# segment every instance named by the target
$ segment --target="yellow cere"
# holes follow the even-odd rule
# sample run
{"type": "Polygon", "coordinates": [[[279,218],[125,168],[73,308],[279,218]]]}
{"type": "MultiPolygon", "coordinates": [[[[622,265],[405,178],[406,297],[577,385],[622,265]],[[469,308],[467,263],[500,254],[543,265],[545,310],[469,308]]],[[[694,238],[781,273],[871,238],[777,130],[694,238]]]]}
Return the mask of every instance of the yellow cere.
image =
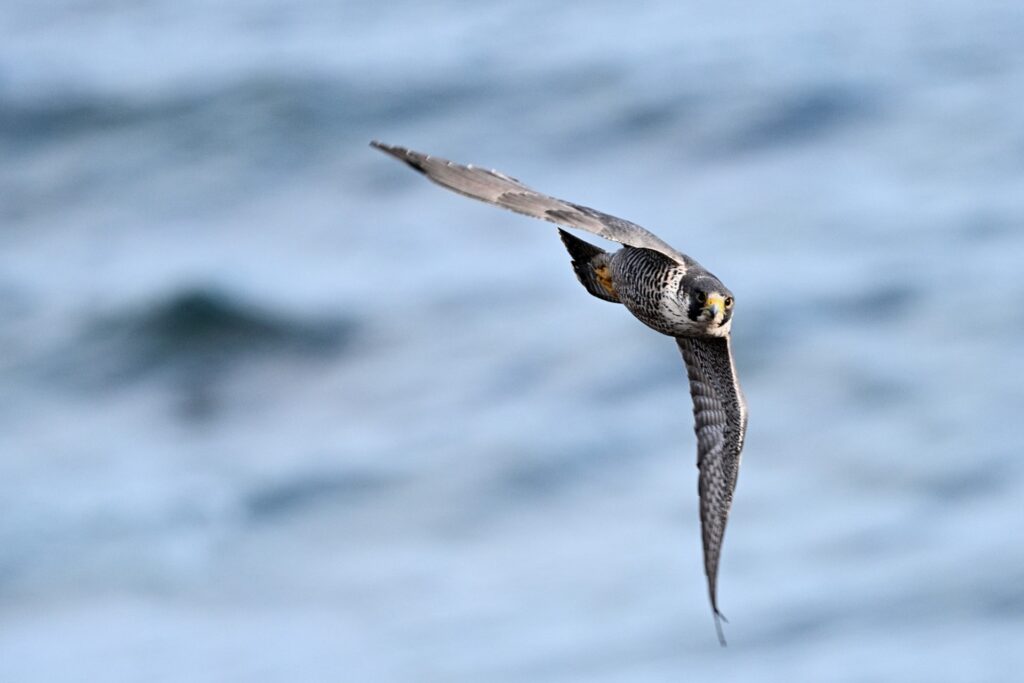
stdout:
{"type": "Polygon", "coordinates": [[[711,295],[713,296],[708,296],[704,307],[709,308],[714,305],[718,305],[721,310],[725,310],[725,305],[723,297],[719,295],[711,295]]]}

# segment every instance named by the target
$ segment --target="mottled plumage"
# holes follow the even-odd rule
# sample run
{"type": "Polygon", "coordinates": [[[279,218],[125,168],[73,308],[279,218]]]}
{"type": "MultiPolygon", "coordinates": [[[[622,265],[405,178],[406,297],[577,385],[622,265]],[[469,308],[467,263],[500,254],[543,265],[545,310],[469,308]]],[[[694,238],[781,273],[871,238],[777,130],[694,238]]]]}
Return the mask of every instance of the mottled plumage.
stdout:
{"type": "MultiPolygon", "coordinates": [[[[717,604],[717,573],[723,537],[737,479],[747,422],[746,402],[737,380],[731,352],[730,337],[706,339],[677,337],[677,342],[688,370],[698,448],[699,492],[705,567],[711,604],[715,617],[721,617],[717,604]]],[[[716,619],[720,639],[724,639],[716,619]]]]}
{"type": "Polygon", "coordinates": [[[717,576],[722,541],[736,483],[747,422],[746,404],[737,379],[731,349],[733,294],[710,272],[641,226],[590,208],[545,195],[500,172],[467,166],[398,147],[373,141],[372,146],[403,161],[434,182],[463,195],[566,227],[582,229],[625,246],[611,254],[560,229],[560,236],[571,257],[575,274],[589,293],[604,300],[623,304],[637,319],[658,332],[675,337],[687,368],[693,405],[698,454],[700,510],[706,577],[719,640],[724,644],[717,601],[717,576]]]}

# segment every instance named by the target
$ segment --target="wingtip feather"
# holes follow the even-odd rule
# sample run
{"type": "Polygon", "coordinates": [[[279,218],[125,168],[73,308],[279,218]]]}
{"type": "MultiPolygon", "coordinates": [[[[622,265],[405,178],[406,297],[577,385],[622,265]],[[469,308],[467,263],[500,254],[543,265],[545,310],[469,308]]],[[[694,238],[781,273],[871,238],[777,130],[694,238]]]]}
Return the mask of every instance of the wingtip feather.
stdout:
{"type": "Polygon", "coordinates": [[[385,143],[375,139],[370,141],[369,145],[372,147],[392,156],[397,156],[406,150],[396,146],[385,143]]]}
{"type": "Polygon", "coordinates": [[[404,147],[384,143],[378,140],[371,140],[370,146],[403,162],[415,170],[422,173],[426,173],[423,162],[430,158],[426,155],[421,154],[404,147]]]}
{"type": "Polygon", "coordinates": [[[720,646],[723,647],[727,647],[727,643],[722,626],[722,622],[728,623],[728,620],[719,612],[715,609],[714,613],[714,617],[716,632],[720,646]]]}
{"type": "Polygon", "coordinates": [[[727,643],[723,633],[722,623],[729,623],[727,618],[722,614],[717,605],[717,597],[715,589],[712,584],[709,589],[712,610],[715,624],[716,632],[719,642],[722,647],[726,647],[727,643]]]}
{"type": "Polygon", "coordinates": [[[403,158],[409,154],[409,149],[400,146],[388,144],[378,140],[371,140],[370,146],[392,156],[403,158]]]}

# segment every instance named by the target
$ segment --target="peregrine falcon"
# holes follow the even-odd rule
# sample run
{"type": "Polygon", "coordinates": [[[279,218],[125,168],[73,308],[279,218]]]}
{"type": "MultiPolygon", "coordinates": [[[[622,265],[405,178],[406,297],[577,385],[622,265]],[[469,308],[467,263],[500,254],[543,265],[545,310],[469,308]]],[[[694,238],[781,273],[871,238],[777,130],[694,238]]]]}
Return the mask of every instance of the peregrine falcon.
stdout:
{"type": "Polygon", "coordinates": [[[435,183],[460,194],[551,223],[583,230],[624,246],[611,254],[559,228],[560,237],[569,253],[576,276],[589,293],[606,301],[623,304],[629,312],[649,327],[676,340],[686,366],[692,399],[697,446],[698,486],[705,572],[718,639],[725,644],[720,622],[724,619],[717,605],[716,580],[723,537],[736,483],[747,422],[746,402],[738,381],[732,354],[730,333],[735,303],[733,294],[719,279],[695,261],[639,225],[584,206],[545,195],[498,171],[465,165],[375,141],[370,145],[404,162],[435,183]]]}

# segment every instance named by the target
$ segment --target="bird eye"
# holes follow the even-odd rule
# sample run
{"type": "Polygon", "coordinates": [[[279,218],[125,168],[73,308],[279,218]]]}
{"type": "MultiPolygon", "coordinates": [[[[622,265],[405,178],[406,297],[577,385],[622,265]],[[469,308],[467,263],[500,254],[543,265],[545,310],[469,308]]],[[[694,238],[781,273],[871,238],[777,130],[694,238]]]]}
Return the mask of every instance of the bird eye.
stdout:
{"type": "Polygon", "coordinates": [[[707,297],[706,293],[702,291],[698,291],[696,295],[697,301],[702,304],[706,302],[707,297]]]}
{"type": "Polygon", "coordinates": [[[725,300],[725,304],[726,308],[730,308],[734,305],[734,301],[733,297],[727,297],[725,300]]]}

